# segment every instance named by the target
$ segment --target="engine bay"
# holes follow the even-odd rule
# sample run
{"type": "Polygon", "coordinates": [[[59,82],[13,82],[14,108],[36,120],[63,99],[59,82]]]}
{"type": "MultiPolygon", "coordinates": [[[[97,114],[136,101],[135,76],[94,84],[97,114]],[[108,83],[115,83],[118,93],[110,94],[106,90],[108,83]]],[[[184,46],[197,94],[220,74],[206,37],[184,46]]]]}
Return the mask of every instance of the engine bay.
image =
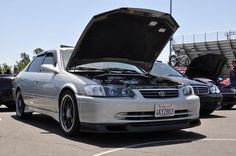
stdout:
{"type": "Polygon", "coordinates": [[[92,80],[99,84],[104,85],[123,85],[127,87],[136,88],[140,87],[141,86],[145,86],[155,88],[175,88],[180,85],[182,85],[178,82],[176,82],[163,77],[158,77],[147,74],[134,74],[114,73],[106,73],[100,74],[102,73],[86,72],[80,73],[82,72],[78,73],[81,76],[83,76],[92,80]]]}

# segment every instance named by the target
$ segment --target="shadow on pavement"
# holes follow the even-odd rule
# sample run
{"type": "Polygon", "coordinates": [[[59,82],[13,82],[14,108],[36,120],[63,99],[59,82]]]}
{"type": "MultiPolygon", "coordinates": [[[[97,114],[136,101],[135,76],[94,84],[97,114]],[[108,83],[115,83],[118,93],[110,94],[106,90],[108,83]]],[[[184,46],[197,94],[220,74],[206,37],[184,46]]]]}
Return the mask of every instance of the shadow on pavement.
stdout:
{"type": "Polygon", "coordinates": [[[209,115],[202,115],[201,114],[200,119],[209,119],[222,118],[227,118],[224,116],[217,115],[211,114],[209,115]]]}
{"type": "MultiPolygon", "coordinates": [[[[145,146],[160,146],[165,145],[185,143],[199,140],[205,138],[206,138],[206,136],[196,133],[182,130],[178,131],[161,132],[149,133],[120,133],[110,134],[88,133],[81,133],[76,137],[68,137],[64,136],[61,130],[59,123],[58,123],[53,119],[47,116],[39,114],[34,114],[32,118],[28,120],[18,120],[15,115],[10,116],[19,121],[44,130],[48,132],[43,132],[39,133],[42,135],[46,135],[52,133],[56,134],[67,139],[92,145],[105,148],[118,148],[127,146],[135,144],[145,143],[149,142],[153,142],[153,144],[145,144],[145,146]]],[[[137,147],[144,147],[144,145],[140,146],[137,147]]],[[[132,148],[137,148],[135,147],[129,147],[132,148]]]]}
{"type": "Polygon", "coordinates": [[[232,111],[236,110],[236,108],[231,108],[229,109],[220,109],[216,111],[232,111]]]}

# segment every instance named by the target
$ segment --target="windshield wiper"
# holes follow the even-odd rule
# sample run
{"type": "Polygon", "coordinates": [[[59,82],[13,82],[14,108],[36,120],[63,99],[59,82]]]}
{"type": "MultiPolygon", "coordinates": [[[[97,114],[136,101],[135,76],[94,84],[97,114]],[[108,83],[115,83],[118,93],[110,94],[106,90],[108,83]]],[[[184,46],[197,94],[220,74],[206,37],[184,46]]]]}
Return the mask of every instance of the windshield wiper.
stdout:
{"type": "Polygon", "coordinates": [[[69,70],[74,70],[77,71],[75,70],[84,71],[98,71],[107,72],[105,70],[96,68],[86,67],[76,67],[72,68],[69,70]]]}
{"type": "Polygon", "coordinates": [[[171,76],[180,77],[184,77],[184,76],[172,74],[168,74],[167,76],[171,76]]]}
{"type": "Polygon", "coordinates": [[[129,73],[140,73],[134,70],[129,69],[131,70],[128,69],[116,68],[104,68],[102,69],[108,72],[116,72],[129,73]]]}

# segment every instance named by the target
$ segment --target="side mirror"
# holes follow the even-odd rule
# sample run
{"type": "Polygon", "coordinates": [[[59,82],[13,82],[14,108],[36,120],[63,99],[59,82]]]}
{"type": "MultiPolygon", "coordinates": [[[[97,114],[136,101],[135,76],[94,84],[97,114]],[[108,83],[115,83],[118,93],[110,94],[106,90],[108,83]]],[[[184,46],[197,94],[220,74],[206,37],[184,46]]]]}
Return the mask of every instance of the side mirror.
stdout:
{"type": "Polygon", "coordinates": [[[40,70],[43,72],[56,73],[57,74],[59,72],[58,69],[51,64],[43,64],[42,66],[41,64],[40,70]]]}

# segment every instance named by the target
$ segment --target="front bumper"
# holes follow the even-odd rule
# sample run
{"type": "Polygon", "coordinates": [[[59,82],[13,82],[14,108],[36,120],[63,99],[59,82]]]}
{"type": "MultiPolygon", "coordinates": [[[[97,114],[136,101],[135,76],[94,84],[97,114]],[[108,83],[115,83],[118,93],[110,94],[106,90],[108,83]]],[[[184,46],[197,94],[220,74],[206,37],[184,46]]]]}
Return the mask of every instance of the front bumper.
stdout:
{"type": "Polygon", "coordinates": [[[140,96],[137,96],[133,98],[101,98],[91,97],[76,95],[78,106],[78,110],[82,129],[89,131],[97,130],[100,131],[111,131],[110,129],[123,129],[122,131],[140,131],[144,131],[176,129],[189,128],[189,127],[198,125],[200,123],[192,124],[199,118],[199,114],[200,104],[198,96],[193,95],[186,97],[171,98],[159,99],[146,99],[140,96]],[[173,105],[175,112],[179,112],[173,117],[167,117],[155,118],[154,113],[154,109],[156,104],[169,105],[173,105]],[[122,119],[118,114],[124,114],[127,113],[122,119]],[[149,117],[146,116],[148,113],[149,117]]]}
{"type": "Polygon", "coordinates": [[[5,103],[9,104],[14,103],[14,102],[11,90],[3,90],[5,91],[0,91],[0,104],[7,104],[5,103]]]}
{"type": "Polygon", "coordinates": [[[220,109],[221,107],[222,98],[223,98],[222,94],[209,94],[207,95],[199,95],[200,99],[200,111],[204,111],[204,110],[208,111],[212,110],[213,111],[217,109],[220,109]]]}
{"type": "Polygon", "coordinates": [[[235,105],[236,103],[236,94],[234,93],[227,93],[229,94],[225,93],[221,93],[223,94],[222,106],[233,105],[235,105]]]}

